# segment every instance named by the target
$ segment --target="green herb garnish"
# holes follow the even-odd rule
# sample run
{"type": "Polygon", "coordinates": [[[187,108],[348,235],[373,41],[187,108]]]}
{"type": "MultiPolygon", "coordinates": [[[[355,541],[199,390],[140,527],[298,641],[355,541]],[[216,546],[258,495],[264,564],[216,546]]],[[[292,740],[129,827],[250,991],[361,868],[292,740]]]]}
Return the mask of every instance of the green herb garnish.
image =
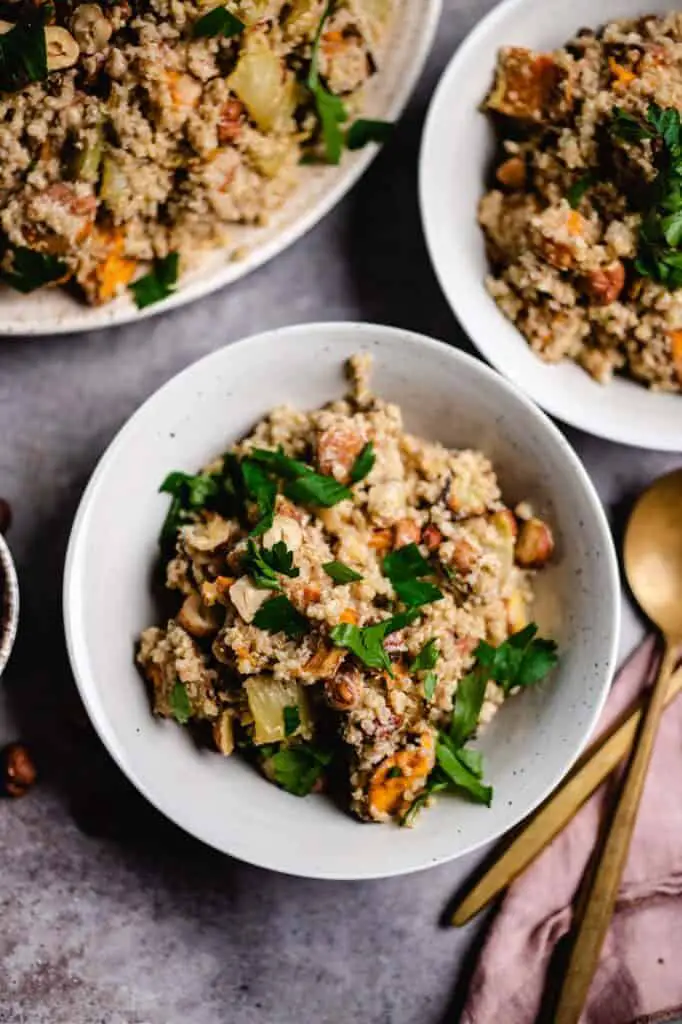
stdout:
{"type": "Polygon", "coordinates": [[[335,560],[322,565],[323,569],[331,579],[340,584],[344,584],[363,580],[363,576],[342,562],[335,560]]]}
{"type": "Polygon", "coordinates": [[[284,492],[286,496],[296,503],[330,507],[352,496],[350,489],[339,483],[332,477],[317,473],[304,463],[285,455],[281,449],[274,451],[256,449],[250,455],[250,459],[263,465],[276,475],[285,480],[284,492]]]}
{"type": "Polygon", "coordinates": [[[460,756],[461,752],[457,751],[452,744],[441,738],[436,745],[436,756],[437,764],[454,786],[459,790],[463,790],[476,802],[490,806],[493,793],[492,787],[483,784],[478,776],[472,772],[465,759],[460,756]]]}
{"type": "Polygon", "coordinates": [[[346,145],[349,150],[359,150],[369,143],[384,144],[389,140],[395,127],[391,122],[379,120],[358,119],[349,127],[346,137],[346,145]]]}
{"type": "Polygon", "coordinates": [[[283,710],[284,731],[286,737],[290,736],[297,731],[301,723],[300,714],[298,706],[295,705],[291,706],[285,706],[283,710]]]}
{"type": "Polygon", "coordinates": [[[299,637],[305,634],[309,628],[307,619],[293,605],[285,595],[279,595],[268,600],[259,608],[254,617],[253,624],[257,627],[272,633],[284,632],[287,637],[291,639],[299,637]]]}
{"type": "Polygon", "coordinates": [[[193,38],[212,37],[222,35],[228,38],[241,34],[245,29],[245,24],[225,7],[216,7],[200,18],[194,23],[192,34],[193,38]]]}
{"type": "Polygon", "coordinates": [[[282,574],[292,578],[298,577],[301,571],[293,566],[293,553],[288,549],[283,541],[278,541],[270,549],[258,547],[250,537],[247,543],[247,551],[243,563],[245,571],[250,575],[256,587],[260,589],[281,590],[278,574],[282,574]]]}
{"type": "Polygon", "coordinates": [[[475,652],[476,659],[489,678],[495,681],[507,694],[512,688],[532,685],[545,677],[558,661],[557,647],[554,641],[536,637],[538,629],[537,624],[532,623],[520,631],[513,634],[503,643],[496,648],[481,640],[475,652]]]}
{"type": "Polygon", "coordinates": [[[420,615],[418,610],[411,611],[397,615],[371,626],[361,627],[349,624],[340,624],[332,628],[329,635],[336,646],[347,648],[367,667],[386,671],[392,675],[392,667],[390,659],[383,646],[383,641],[386,636],[403,628],[420,615]]]}
{"type": "Polygon", "coordinates": [[[645,191],[642,204],[643,212],[639,233],[637,258],[634,265],[639,274],[650,277],[670,289],[682,288],[682,124],[679,111],[673,108],[664,109],[655,104],[649,104],[645,124],[616,106],[610,126],[612,134],[630,143],[650,140],[658,175],[645,191]]]}
{"type": "Polygon", "coordinates": [[[424,696],[427,701],[432,701],[438,682],[438,677],[436,671],[429,671],[424,678],[423,684],[424,696]]]}
{"type": "Polygon", "coordinates": [[[350,472],[350,479],[352,483],[357,483],[366,477],[372,469],[376,460],[376,456],[374,452],[373,442],[369,441],[363,448],[355,460],[350,472]]]}
{"type": "Polygon", "coordinates": [[[573,182],[566,192],[566,198],[571,208],[576,209],[587,191],[595,182],[595,177],[593,172],[589,171],[573,182]]]}
{"type": "Polygon", "coordinates": [[[320,749],[310,744],[298,744],[293,746],[280,750],[270,758],[270,762],[276,782],[289,793],[298,796],[304,796],[310,793],[333,758],[331,753],[320,749]]]}
{"type": "Polygon", "coordinates": [[[180,681],[176,681],[171,692],[169,701],[172,714],[178,723],[182,725],[186,724],[190,718],[192,713],[191,705],[185,688],[180,681]]]}
{"type": "Polygon", "coordinates": [[[266,532],[272,525],[274,513],[277,488],[275,483],[260,465],[247,457],[240,462],[240,468],[244,487],[248,496],[257,503],[261,518],[251,532],[252,536],[259,536],[266,532]]]}
{"type": "Polygon", "coordinates": [[[402,771],[397,765],[393,765],[388,771],[386,775],[386,779],[403,778],[403,773],[402,771]]]}
{"type": "MultiPolygon", "coordinates": [[[[63,279],[68,272],[68,267],[66,263],[54,256],[37,252],[25,247],[8,246],[5,252],[11,256],[11,270],[4,270],[0,272],[0,279],[11,287],[23,294],[27,294],[46,285],[63,279]]],[[[4,36],[0,35],[0,41],[7,38],[11,32],[4,36]]]]}
{"type": "Polygon", "coordinates": [[[0,37],[0,92],[18,92],[30,83],[40,81],[46,78],[48,73],[45,31],[45,24],[52,10],[51,7],[36,8],[30,6],[22,11],[22,20],[0,37]]]}
{"type": "Polygon", "coordinates": [[[398,599],[407,606],[415,608],[424,604],[441,600],[444,596],[437,586],[419,578],[433,573],[432,568],[420,553],[416,544],[411,543],[384,557],[383,564],[383,571],[390,580],[398,599]]]}
{"type": "Polygon", "coordinates": [[[179,256],[177,252],[173,252],[161,259],[156,259],[152,269],[145,275],[129,285],[129,289],[133,294],[137,307],[141,309],[160,301],[166,298],[174,292],[178,277],[179,263],[179,256]]]}
{"type": "Polygon", "coordinates": [[[410,665],[410,671],[429,670],[434,668],[439,657],[438,640],[434,638],[426,643],[418,654],[413,660],[410,665]]]}
{"type": "Polygon", "coordinates": [[[163,548],[173,544],[178,531],[187,519],[190,512],[203,508],[211,498],[215,497],[219,491],[219,480],[217,476],[205,474],[191,475],[177,471],[169,474],[160,485],[159,492],[172,495],[172,501],[162,528],[160,542],[163,548]]]}
{"type": "Polygon", "coordinates": [[[486,686],[489,676],[487,672],[482,670],[481,666],[477,666],[475,670],[464,676],[458,683],[450,731],[450,738],[456,747],[462,746],[476,730],[485,695],[486,686]]]}

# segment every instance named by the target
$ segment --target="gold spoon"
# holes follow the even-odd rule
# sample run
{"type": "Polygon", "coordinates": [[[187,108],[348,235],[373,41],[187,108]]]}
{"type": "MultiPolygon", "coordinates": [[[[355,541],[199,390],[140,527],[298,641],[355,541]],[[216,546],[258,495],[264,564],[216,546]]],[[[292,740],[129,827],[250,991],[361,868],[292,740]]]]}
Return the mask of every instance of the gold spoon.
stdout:
{"type": "Polygon", "coordinates": [[[614,907],[660,718],[663,710],[668,682],[682,651],[682,469],[657,480],[641,497],[633,510],[626,533],[624,551],[625,572],[632,592],[643,611],[661,632],[664,642],[664,652],[658,676],[633,747],[608,833],[589,884],[568,967],[557,1006],[554,1024],[577,1024],[581,1015],[614,907]]]}

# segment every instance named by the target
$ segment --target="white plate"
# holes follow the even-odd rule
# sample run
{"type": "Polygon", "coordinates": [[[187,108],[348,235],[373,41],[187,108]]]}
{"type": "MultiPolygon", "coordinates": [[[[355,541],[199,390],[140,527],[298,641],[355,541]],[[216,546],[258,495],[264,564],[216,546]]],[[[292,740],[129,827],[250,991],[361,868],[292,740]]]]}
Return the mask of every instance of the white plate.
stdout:
{"type": "MultiPolygon", "coordinates": [[[[310,229],[340,201],[367,168],[378,148],[371,145],[356,153],[345,153],[340,167],[302,167],[300,185],[266,227],[234,226],[230,248],[215,250],[207,255],[198,268],[184,275],[176,293],[164,301],[139,311],[127,294],[102,307],[87,307],[59,289],[45,289],[25,297],[7,288],[0,288],[0,335],[26,335],[74,332],[122,324],[170,310],[204,296],[240,278],[280,253],[310,229]],[[231,255],[235,250],[244,251],[243,257],[236,261],[231,255]]],[[[363,116],[395,121],[403,111],[424,65],[435,34],[441,9],[441,0],[399,0],[381,69],[369,85],[363,116]]]]}
{"type": "MultiPolygon", "coordinates": [[[[494,136],[489,120],[479,108],[491,85],[499,47],[510,44],[545,50],[561,46],[582,26],[597,26],[618,17],[650,13],[652,9],[640,0],[575,0],[568,4],[552,0],[505,0],[480,22],[459,49],[446,70],[431,104],[423,139],[420,172],[420,193],[423,222],[433,265],[451,307],[471,339],[494,366],[523,389],[546,410],[566,422],[603,438],[647,448],[678,451],[682,449],[682,396],[652,392],[622,377],[603,387],[572,362],[550,367],[534,355],[517,329],[502,314],[483,286],[487,265],[482,234],[476,222],[477,206],[494,150],[494,136]]],[[[657,9],[666,10],[679,6],[673,2],[657,9]]]]}
{"type": "Polygon", "coordinates": [[[352,324],[312,324],[275,331],[228,346],[188,368],[153,395],[123,428],[100,462],[82,500],[72,532],[65,571],[64,616],[71,663],[84,703],[104,743],[127,776],[156,807],[187,831],[220,850],[257,865],[303,876],[343,879],[395,875],[431,866],[458,856],[498,836],[525,816],[558,782],[583,747],[605,698],[615,658],[619,609],[618,572],[608,527],[595,491],[573,450],[542,412],[483,364],[441,344],[400,329],[352,324]],[[509,499],[528,497],[554,524],[558,542],[557,563],[538,577],[537,619],[561,644],[561,664],[550,682],[506,704],[481,742],[496,795],[491,810],[448,796],[423,815],[414,830],[356,822],[321,795],[300,799],[275,788],[243,761],[196,748],[187,732],[172,722],[152,718],[144,685],[132,661],[139,630],[160,620],[149,589],[167,499],[156,492],[160,481],[172,469],[195,471],[254,425],[270,408],[285,401],[306,410],[343,394],[342,362],[362,349],[375,355],[374,390],[402,406],[409,430],[447,444],[480,447],[494,459],[509,499]]]}

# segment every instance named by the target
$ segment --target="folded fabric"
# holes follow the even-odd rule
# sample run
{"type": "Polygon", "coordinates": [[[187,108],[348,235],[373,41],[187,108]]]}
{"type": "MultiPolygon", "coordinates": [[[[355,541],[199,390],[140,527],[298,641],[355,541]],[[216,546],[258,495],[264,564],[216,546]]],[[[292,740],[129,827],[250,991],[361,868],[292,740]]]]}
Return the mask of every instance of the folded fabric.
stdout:
{"type": "MultiPolygon", "coordinates": [[[[614,915],[580,1024],[619,1024],[669,1020],[682,1015],[682,801],[682,694],[663,714],[614,915]]],[[[593,795],[564,830],[509,889],[492,924],[472,980],[461,1024],[534,1024],[540,1012],[556,945],[572,926],[573,902],[596,840],[601,819],[610,793],[608,781],[593,795]]],[[[607,729],[654,679],[659,658],[651,638],[638,648],[617,676],[596,733],[607,729]]]]}

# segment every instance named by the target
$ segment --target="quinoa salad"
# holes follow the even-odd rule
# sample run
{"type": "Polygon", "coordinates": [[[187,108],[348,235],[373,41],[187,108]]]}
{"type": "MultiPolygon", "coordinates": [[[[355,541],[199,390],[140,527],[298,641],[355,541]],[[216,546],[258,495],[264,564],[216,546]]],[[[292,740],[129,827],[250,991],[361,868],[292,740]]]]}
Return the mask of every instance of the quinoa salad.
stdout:
{"type": "Polygon", "coordinates": [[[100,4],[57,0],[53,5],[0,0],[0,281],[24,293],[46,285],[62,285],[90,304],[107,303],[129,287],[140,308],[165,297],[174,289],[179,273],[195,264],[206,249],[229,245],[231,225],[262,225],[286,201],[310,163],[340,163],[344,151],[386,139],[390,124],[360,118],[364,87],[379,67],[399,0],[232,0],[223,7],[210,0],[112,0],[100,4]]]}
{"type": "Polygon", "coordinates": [[[405,433],[399,408],[376,397],[368,390],[369,357],[360,354],[349,361],[350,392],[346,398],[308,414],[284,405],[268,414],[247,437],[197,475],[172,472],[161,485],[172,501],[161,535],[166,584],[175,594],[178,611],[161,627],[147,628],[140,637],[137,659],[150,690],[154,714],[183,724],[227,757],[237,751],[278,786],[299,797],[322,789],[362,820],[408,824],[437,791],[451,789],[487,805],[493,789],[484,782],[481,753],[468,744],[509,695],[544,678],[556,662],[555,643],[539,638],[531,617],[533,576],[553,555],[551,528],[524,502],[513,510],[504,504],[492,465],[481,451],[448,449],[405,433]]]}
{"type": "Polygon", "coordinates": [[[543,54],[515,46],[500,50],[494,85],[483,106],[493,121],[498,140],[494,185],[479,203],[479,222],[484,232],[491,269],[486,286],[504,314],[516,324],[536,353],[549,363],[571,358],[602,384],[618,372],[654,390],[682,393],[682,12],[664,15],[614,21],[597,30],[583,28],[563,48],[543,54]]]}

